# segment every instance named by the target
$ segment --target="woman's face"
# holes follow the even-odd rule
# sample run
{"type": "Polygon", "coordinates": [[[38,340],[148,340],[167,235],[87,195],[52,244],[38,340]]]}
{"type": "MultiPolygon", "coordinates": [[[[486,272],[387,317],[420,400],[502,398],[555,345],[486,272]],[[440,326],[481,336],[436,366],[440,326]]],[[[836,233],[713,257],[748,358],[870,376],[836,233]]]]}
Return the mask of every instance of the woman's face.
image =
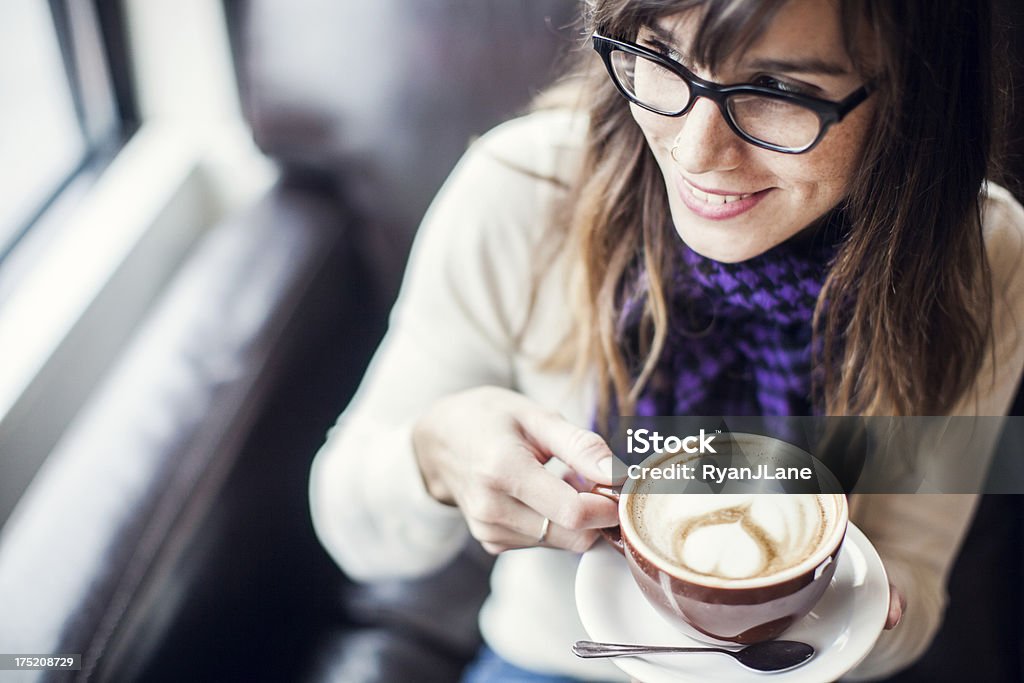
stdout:
{"type": "MultiPolygon", "coordinates": [[[[829,129],[822,141],[808,153],[791,155],[758,148],[740,139],[727,124],[715,103],[701,97],[686,115],[676,118],[658,115],[631,104],[632,114],[642,130],[665,178],[671,213],[677,232],[692,249],[706,257],[725,262],[738,262],[759,255],[795,235],[839,203],[847,193],[874,113],[874,98],[870,98],[829,129]]],[[[687,58],[700,9],[660,19],[654,31],[642,28],[637,43],[663,52],[666,39],[671,39],[671,55],[700,77],[722,84],[779,82],[825,100],[840,101],[864,84],[844,47],[838,7],[834,0],[791,0],[780,9],[770,25],[745,53],[725,62],[715,74],[694,66],[687,58]]]]}

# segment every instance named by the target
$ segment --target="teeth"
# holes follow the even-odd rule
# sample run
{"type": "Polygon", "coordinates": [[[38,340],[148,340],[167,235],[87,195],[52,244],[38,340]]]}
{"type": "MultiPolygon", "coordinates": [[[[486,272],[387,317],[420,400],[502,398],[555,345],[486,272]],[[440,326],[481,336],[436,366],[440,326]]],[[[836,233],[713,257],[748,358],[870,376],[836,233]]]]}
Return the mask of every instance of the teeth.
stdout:
{"type": "Polygon", "coordinates": [[[711,205],[719,205],[733,202],[751,196],[751,194],[735,195],[726,195],[708,194],[692,186],[689,186],[691,194],[705,203],[711,205]]]}

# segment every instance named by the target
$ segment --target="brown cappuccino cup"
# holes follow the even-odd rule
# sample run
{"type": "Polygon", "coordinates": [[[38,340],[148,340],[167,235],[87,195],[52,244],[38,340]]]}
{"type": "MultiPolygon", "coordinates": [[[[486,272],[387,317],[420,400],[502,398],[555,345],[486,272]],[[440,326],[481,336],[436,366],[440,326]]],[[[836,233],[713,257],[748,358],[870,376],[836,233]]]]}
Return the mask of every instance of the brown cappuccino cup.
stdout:
{"type": "MultiPolygon", "coordinates": [[[[627,478],[621,489],[595,486],[593,492],[618,500],[619,527],[604,530],[604,536],[624,555],[632,575],[647,601],[675,627],[690,637],[717,644],[747,644],[773,639],[808,614],[823,595],[834,574],[848,523],[848,505],[842,493],[775,493],[723,494],[666,492],[665,487],[651,486],[647,478],[627,478]]],[[[656,454],[643,461],[639,468],[678,470],[680,463],[694,460],[692,455],[656,454]]]]}

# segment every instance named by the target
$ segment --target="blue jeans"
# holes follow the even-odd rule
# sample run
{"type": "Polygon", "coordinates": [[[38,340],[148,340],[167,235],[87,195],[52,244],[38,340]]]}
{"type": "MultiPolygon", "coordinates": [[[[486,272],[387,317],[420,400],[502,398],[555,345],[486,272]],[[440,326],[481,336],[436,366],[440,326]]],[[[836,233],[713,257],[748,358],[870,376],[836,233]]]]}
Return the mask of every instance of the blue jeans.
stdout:
{"type": "Polygon", "coordinates": [[[520,668],[503,659],[493,651],[485,645],[480,650],[476,658],[465,671],[461,683],[581,683],[580,679],[572,678],[564,676],[540,673],[520,668]]]}

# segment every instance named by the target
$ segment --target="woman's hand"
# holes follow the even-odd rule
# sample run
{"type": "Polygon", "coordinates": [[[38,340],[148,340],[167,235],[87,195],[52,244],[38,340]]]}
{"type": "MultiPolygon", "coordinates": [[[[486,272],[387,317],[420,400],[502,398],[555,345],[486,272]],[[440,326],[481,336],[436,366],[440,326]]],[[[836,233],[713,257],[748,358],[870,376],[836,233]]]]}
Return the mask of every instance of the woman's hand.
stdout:
{"type": "Polygon", "coordinates": [[[896,627],[900,622],[906,609],[907,604],[906,597],[891,582],[889,585],[890,595],[889,608],[884,628],[886,630],[890,630],[896,627]]]}
{"type": "Polygon", "coordinates": [[[612,484],[612,453],[601,437],[566,421],[563,417],[510,390],[492,387],[482,387],[454,394],[437,401],[413,426],[413,447],[428,493],[441,502],[458,506],[466,519],[470,532],[493,555],[509,549],[541,545],[581,552],[590,547],[597,535],[597,529],[617,525],[616,503],[602,496],[581,492],[543,466],[553,457],[562,461],[583,478],[602,484],[612,484]]]}

